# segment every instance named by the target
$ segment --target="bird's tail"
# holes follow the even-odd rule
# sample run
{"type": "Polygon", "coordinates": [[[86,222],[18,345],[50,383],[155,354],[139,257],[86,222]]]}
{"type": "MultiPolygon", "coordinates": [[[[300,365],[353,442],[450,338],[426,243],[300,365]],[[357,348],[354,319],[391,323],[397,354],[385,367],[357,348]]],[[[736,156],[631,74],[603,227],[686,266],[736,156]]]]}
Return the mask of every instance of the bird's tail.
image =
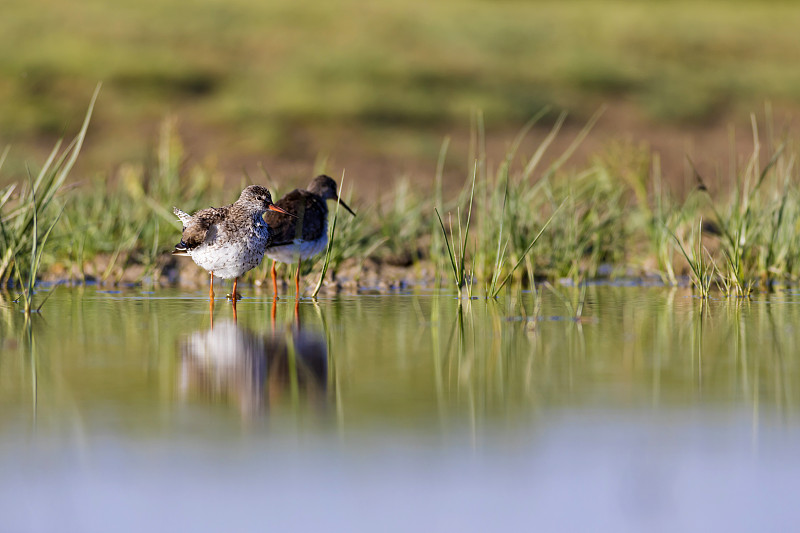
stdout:
{"type": "Polygon", "coordinates": [[[191,221],[191,215],[188,214],[184,212],[176,207],[173,207],[173,212],[181,221],[184,225],[185,226],[190,219],[191,221]]]}

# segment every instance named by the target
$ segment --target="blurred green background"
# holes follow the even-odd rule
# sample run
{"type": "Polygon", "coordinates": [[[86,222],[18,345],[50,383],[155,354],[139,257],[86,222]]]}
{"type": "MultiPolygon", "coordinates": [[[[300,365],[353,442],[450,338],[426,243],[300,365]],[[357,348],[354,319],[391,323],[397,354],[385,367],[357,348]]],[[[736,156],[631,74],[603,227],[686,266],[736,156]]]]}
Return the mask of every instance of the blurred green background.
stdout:
{"type": "Polygon", "coordinates": [[[748,114],[771,102],[779,119],[787,121],[800,106],[800,3],[768,1],[472,1],[468,0],[360,2],[356,1],[238,0],[4,0],[0,20],[0,147],[13,146],[2,179],[20,179],[26,161],[50,148],[54,139],[76,132],[96,82],[104,84],[79,169],[111,175],[119,164],[150,158],[163,119],[174,116],[190,157],[218,165],[222,173],[238,180],[260,161],[276,179],[307,181],[316,164],[335,175],[345,168],[355,182],[376,184],[406,175],[430,180],[443,136],[454,136],[453,154],[466,153],[474,112],[483,111],[489,140],[503,148],[530,117],[547,104],[554,111],[542,124],[543,133],[560,110],[568,110],[572,127],[579,128],[601,105],[609,105],[589,144],[589,150],[615,138],[629,138],[664,151],[665,166],[679,168],[690,144],[710,158],[729,149],[728,124],[748,124],[748,114]]]}

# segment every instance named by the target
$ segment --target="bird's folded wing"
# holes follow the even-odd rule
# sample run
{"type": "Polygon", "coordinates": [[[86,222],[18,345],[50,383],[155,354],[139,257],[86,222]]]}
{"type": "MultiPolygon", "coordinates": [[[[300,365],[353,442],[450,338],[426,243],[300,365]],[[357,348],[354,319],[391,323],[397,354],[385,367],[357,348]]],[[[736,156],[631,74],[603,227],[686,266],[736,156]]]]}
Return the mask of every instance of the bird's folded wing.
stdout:
{"type": "Polygon", "coordinates": [[[188,249],[195,248],[205,241],[210,229],[224,218],[224,211],[220,208],[208,208],[196,212],[185,225],[182,236],[182,240],[188,249]]]}
{"type": "Polygon", "coordinates": [[[266,222],[269,228],[270,242],[269,246],[280,246],[292,243],[295,237],[296,231],[296,222],[302,222],[299,217],[303,214],[298,212],[299,208],[303,208],[304,201],[302,196],[305,191],[294,189],[274,204],[284,209],[299,218],[292,217],[273,211],[267,211],[264,216],[266,222]]]}

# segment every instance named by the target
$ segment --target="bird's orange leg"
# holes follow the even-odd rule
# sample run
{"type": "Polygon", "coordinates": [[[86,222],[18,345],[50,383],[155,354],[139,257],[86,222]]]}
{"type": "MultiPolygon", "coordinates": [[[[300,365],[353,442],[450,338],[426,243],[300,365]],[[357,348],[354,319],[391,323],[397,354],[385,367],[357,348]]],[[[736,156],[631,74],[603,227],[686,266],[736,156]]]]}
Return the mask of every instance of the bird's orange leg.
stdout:
{"type": "Polygon", "coordinates": [[[214,277],[213,270],[210,274],[210,281],[209,297],[213,302],[214,294],[213,285],[214,277]]]}
{"type": "Polygon", "coordinates": [[[234,280],[232,290],[232,294],[228,295],[228,298],[235,302],[236,300],[241,299],[241,296],[239,295],[237,291],[238,281],[238,277],[235,277],[234,280]]]}
{"type": "Polygon", "coordinates": [[[277,281],[276,266],[276,262],[274,259],[272,262],[271,276],[273,284],[273,293],[276,297],[277,295],[277,281]]]}
{"type": "Polygon", "coordinates": [[[295,277],[296,293],[296,298],[300,298],[300,289],[299,285],[300,273],[301,260],[298,256],[298,260],[296,273],[295,277]]]}
{"type": "Polygon", "coordinates": [[[237,315],[236,298],[233,298],[232,301],[233,316],[233,320],[236,325],[237,322],[237,315]]]}

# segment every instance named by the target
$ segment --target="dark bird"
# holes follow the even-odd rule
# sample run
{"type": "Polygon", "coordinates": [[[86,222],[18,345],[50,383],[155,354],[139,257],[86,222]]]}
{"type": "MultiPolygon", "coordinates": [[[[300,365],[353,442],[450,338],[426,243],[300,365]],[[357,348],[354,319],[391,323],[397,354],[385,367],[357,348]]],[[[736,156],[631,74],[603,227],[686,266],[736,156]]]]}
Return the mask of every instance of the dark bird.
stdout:
{"type": "Polygon", "coordinates": [[[268,213],[265,218],[270,228],[272,238],[264,254],[273,260],[271,273],[275,295],[277,291],[276,261],[289,264],[297,262],[298,267],[295,277],[296,293],[299,297],[299,282],[300,262],[325,250],[328,242],[328,213],[327,200],[338,200],[343,207],[355,217],[355,213],[338,197],[336,181],[326,175],[320,175],[313,179],[306,190],[296,189],[285,195],[274,204],[296,217],[290,218],[268,213]]]}

